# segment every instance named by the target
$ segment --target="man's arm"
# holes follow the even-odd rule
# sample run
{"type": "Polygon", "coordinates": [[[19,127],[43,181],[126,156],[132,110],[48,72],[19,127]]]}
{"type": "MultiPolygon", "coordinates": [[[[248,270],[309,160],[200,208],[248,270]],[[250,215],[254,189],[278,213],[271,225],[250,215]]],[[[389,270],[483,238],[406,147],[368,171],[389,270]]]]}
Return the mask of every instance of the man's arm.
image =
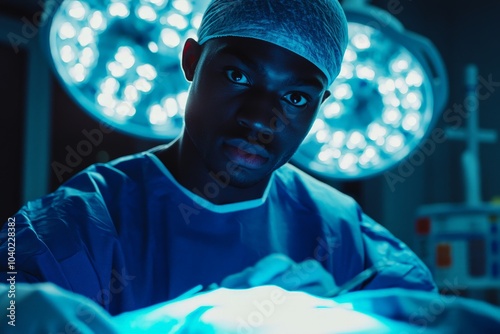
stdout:
{"type": "Polygon", "coordinates": [[[405,244],[394,236],[386,229],[374,221],[366,215],[362,213],[361,229],[365,253],[366,267],[375,266],[378,270],[377,275],[370,281],[360,287],[360,289],[370,289],[370,290],[396,287],[413,290],[438,291],[430,271],[412,250],[405,244]]]}
{"type": "Polygon", "coordinates": [[[275,285],[290,291],[301,291],[322,297],[326,297],[336,290],[337,286],[332,275],[325,270],[317,260],[310,259],[297,263],[284,254],[272,254],[257,262],[255,266],[247,268],[243,271],[229,276],[224,279],[221,284],[222,287],[235,289],[248,288],[266,285],[275,285]]]}

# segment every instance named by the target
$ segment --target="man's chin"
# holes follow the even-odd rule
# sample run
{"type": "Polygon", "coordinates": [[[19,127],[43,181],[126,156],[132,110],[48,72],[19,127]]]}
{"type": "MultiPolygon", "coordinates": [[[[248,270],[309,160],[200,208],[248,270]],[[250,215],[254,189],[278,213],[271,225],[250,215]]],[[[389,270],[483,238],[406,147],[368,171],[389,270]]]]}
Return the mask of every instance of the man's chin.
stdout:
{"type": "Polygon", "coordinates": [[[267,186],[272,172],[263,173],[253,170],[241,169],[240,171],[232,175],[230,185],[236,188],[242,189],[242,190],[255,187],[259,185],[263,185],[267,186]]]}

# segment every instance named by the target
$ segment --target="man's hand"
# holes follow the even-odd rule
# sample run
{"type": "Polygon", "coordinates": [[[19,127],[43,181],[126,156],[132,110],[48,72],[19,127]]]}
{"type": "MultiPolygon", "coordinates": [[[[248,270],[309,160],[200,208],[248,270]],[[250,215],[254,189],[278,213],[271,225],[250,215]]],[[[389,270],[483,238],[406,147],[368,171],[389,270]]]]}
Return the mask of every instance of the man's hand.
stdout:
{"type": "Polygon", "coordinates": [[[221,286],[227,288],[237,289],[254,287],[264,285],[276,285],[284,289],[293,291],[298,290],[302,291],[322,297],[327,296],[328,293],[337,287],[333,278],[316,260],[310,259],[297,263],[288,257],[282,254],[272,254],[260,260],[254,267],[247,268],[241,272],[228,276],[221,282],[221,286]]]}
{"type": "Polygon", "coordinates": [[[54,334],[101,333],[105,334],[112,333],[118,333],[112,322],[111,316],[98,305],[91,300],[63,289],[51,283],[28,284],[24,283],[16,283],[15,298],[9,299],[7,295],[7,288],[5,284],[0,285],[0,308],[5,311],[14,300],[15,304],[14,326],[8,324],[9,317],[4,317],[0,323],[0,333],[45,333],[54,334]]]}

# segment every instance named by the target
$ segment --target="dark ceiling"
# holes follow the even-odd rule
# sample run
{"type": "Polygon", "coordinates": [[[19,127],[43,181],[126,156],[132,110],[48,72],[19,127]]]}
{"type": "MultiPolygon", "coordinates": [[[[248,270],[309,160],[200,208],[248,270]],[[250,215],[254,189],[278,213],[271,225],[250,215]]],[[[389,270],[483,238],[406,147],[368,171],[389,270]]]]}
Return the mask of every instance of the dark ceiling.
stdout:
{"type": "MultiPolygon", "coordinates": [[[[441,7],[445,6],[451,10],[460,12],[461,10],[468,11],[475,8],[482,7],[493,4],[496,4],[497,0],[477,0],[473,1],[467,0],[441,0],[437,1],[433,0],[391,0],[391,2],[396,2],[400,4],[407,4],[415,1],[426,7],[430,12],[434,11],[437,7],[441,7]]],[[[43,5],[47,1],[58,3],[65,1],[63,0],[0,0],[0,13],[7,14],[16,17],[29,16],[41,10],[43,5]]],[[[385,1],[373,0],[367,0],[367,2],[377,5],[381,2],[385,3],[385,1]]],[[[349,0],[340,0],[341,4],[349,0]]]]}
{"type": "MultiPolygon", "coordinates": [[[[13,15],[11,16],[24,16],[33,14],[42,9],[42,6],[45,0],[0,0],[0,12],[13,15]]],[[[48,1],[62,2],[62,0],[50,0],[48,1]]]]}

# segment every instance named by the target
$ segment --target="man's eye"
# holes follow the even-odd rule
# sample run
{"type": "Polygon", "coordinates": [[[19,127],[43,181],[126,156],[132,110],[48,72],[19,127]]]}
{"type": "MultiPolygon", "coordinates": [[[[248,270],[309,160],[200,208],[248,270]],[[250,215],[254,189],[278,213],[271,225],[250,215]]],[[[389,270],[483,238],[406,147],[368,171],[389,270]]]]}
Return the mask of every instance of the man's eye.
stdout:
{"type": "Polygon", "coordinates": [[[295,106],[302,107],[300,106],[305,106],[309,101],[305,96],[299,93],[291,93],[286,95],[285,94],[284,98],[287,102],[295,106]]]}
{"type": "Polygon", "coordinates": [[[226,74],[229,80],[235,83],[244,85],[249,84],[249,81],[245,75],[240,71],[233,69],[228,69],[230,70],[226,70],[226,74]]]}

